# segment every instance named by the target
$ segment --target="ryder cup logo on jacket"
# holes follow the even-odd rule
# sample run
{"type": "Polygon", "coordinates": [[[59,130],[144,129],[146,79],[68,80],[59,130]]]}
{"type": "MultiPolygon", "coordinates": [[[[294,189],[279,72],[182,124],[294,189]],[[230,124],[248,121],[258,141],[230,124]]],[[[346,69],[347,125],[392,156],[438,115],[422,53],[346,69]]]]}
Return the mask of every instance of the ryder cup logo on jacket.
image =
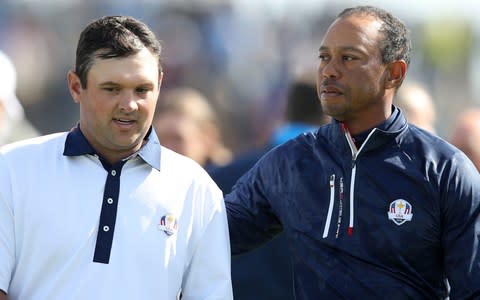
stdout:
{"type": "Polygon", "coordinates": [[[397,200],[392,201],[389,207],[388,216],[388,218],[398,225],[401,225],[407,221],[411,221],[413,215],[412,211],[412,207],[408,201],[401,199],[397,199],[397,200]]]}
{"type": "Polygon", "coordinates": [[[164,231],[167,236],[171,236],[173,234],[177,232],[177,222],[176,217],[170,214],[167,214],[163,216],[162,217],[159,224],[158,225],[158,230],[160,230],[164,231]]]}

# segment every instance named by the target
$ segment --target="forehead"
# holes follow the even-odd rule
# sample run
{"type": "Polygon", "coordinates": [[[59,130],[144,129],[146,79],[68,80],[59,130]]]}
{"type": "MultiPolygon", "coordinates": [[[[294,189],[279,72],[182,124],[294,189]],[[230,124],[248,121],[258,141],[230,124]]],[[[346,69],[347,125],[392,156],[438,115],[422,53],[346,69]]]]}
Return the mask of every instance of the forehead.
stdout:
{"type": "Polygon", "coordinates": [[[121,83],[121,82],[138,81],[150,81],[154,82],[158,81],[159,72],[158,63],[158,57],[146,48],[144,48],[137,53],[124,57],[109,58],[107,59],[95,58],[88,74],[89,80],[95,80],[96,82],[109,81],[121,83]]]}
{"type": "Polygon", "coordinates": [[[380,31],[383,22],[372,16],[366,15],[352,15],[350,16],[340,18],[334,21],[327,31],[322,41],[321,47],[330,49],[339,48],[358,48],[362,50],[373,49],[379,48],[379,44],[382,33],[380,31]]]}

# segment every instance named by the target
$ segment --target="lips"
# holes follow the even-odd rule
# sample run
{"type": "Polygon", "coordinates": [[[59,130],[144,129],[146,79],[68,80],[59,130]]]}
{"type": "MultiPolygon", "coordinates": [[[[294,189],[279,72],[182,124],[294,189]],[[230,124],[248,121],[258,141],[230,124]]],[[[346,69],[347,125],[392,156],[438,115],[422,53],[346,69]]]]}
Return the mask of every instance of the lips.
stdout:
{"type": "Polygon", "coordinates": [[[120,124],[127,125],[129,125],[135,122],[135,120],[128,119],[118,118],[113,118],[114,121],[120,124]]]}
{"type": "Polygon", "coordinates": [[[343,94],[343,92],[338,88],[332,85],[328,85],[326,86],[322,86],[321,90],[322,92],[322,94],[326,94],[337,95],[343,94]]]}
{"type": "Polygon", "coordinates": [[[334,99],[333,98],[343,95],[343,94],[342,90],[337,87],[333,85],[322,85],[321,88],[321,99],[325,100],[330,98],[334,99]]]}

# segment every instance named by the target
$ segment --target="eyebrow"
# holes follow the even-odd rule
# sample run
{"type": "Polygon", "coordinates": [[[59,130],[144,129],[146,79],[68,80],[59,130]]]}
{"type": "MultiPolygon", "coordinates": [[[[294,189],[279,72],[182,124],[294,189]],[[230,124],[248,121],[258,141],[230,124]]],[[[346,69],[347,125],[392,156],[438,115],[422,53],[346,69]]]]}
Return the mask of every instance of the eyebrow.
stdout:
{"type": "Polygon", "coordinates": [[[106,86],[119,85],[118,83],[111,81],[105,81],[107,82],[103,82],[98,85],[100,86],[106,86]]]}
{"type": "MultiPolygon", "coordinates": [[[[360,53],[364,53],[364,51],[363,51],[357,47],[351,46],[343,46],[339,48],[343,51],[350,51],[360,53]]],[[[328,51],[330,47],[322,46],[319,49],[319,51],[328,51]]]]}
{"type": "MultiPolygon", "coordinates": [[[[99,84],[100,87],[105,86],[121,86],[121,84],[116,82],[111,81],[107,81],[99,84]]],[[[149,82],[145,82],[140,84],[137,86],[144,87],[153,87],[154,85],[153,83],[149,82]]]]}

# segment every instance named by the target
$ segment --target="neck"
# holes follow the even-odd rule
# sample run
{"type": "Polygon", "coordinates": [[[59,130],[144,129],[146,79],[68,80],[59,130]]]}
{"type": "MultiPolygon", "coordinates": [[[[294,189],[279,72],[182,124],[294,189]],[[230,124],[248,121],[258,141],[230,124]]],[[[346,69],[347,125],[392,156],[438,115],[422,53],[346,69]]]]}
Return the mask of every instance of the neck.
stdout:
{"type": "Polygon", "coordinates": [[[383,123],[391,116],[392,112],[392,107],[393,106],[389,105],[376,110],[371,109],[367,114],[359,114],[353,117],[343,120],[339,120],[346,125],[349,131],[352,135],[356,135],[362,133],[383,123]]]}

